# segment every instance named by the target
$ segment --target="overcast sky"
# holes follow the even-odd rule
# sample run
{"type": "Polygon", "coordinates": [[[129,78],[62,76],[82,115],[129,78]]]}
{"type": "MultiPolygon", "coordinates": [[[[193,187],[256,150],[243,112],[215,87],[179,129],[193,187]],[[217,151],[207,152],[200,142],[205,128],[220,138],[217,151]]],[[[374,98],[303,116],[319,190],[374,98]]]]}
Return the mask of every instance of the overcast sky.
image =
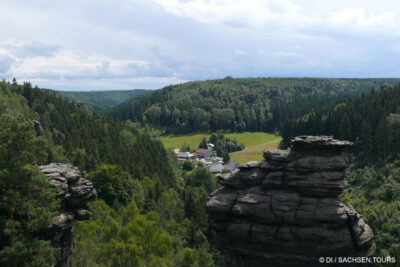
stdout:
{"type": "Polygon", "coordinates": [[[71,0],[65,1],[43,0],[0,0],[0,78],[30,81],[40,87],[67,90],[133,89],[138,88],[153,89],[186,81],[222,78],[229,75],[237,77],[400,77],[400,1],[382,0],[171,0],[71,0]]]}

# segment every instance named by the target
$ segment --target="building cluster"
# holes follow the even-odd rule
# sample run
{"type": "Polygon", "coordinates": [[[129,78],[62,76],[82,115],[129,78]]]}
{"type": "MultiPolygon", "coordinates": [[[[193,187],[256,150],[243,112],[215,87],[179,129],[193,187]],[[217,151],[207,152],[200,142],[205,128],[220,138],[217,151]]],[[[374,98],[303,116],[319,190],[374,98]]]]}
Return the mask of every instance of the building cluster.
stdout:
{"type": "Polygon", "coordinates": [[[224,171],[232,171],[238,167],[238,163],[234,161],[230,161],[228,164],[224,165],[223,158],[216,155],[215,150],[215,146],[209,142],[207,145],[207,149],[199,148],[193,153],[187,152],[189,151],[184,152],[177,148],[173,150],[177,157],[179,162],[181,165],[186,161],[199,162],[208,167],[209,171],[213,173],[220,173],[224,171]]]}

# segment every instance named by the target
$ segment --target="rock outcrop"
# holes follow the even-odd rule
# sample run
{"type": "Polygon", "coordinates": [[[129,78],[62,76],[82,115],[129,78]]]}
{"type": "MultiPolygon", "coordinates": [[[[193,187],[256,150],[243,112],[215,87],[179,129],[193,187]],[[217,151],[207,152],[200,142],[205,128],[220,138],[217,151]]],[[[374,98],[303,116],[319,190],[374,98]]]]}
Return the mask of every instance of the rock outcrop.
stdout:
{"type": "Polygon", "coordinates": [[[249,162],[228,174],[219,176],[219,182],[223,187],[212,194],[205,207],[211,219],[211,227],[217,232],[217,247],[223,252],[227,266],[318,266],[320,256],[371,256],[375,251],[375,244],[372,231],[359,214],[349,205],[342,203],[338,196],[344,190],[344,171],[347,165],[347,158],[342,153],[342,149],[351,146],[351,142],[334,140],[330,137],[299,136],[293,139],[289,150],[269,150],[264,152],[265,161],[259,162],[249,162]]]}
{"type": "Polygon", "coordinates": [[[52,246],[60,249],[57,258],[57,262],[56,266],[61,267],[73,267],[72,252],[74,244],[75,230],[73,222],[76,220],[86,220],[91,218],[91,211],[86,207],[87,202],[97,199],[97,194],[91,182],[86,179],[82,178],[81,174],[78,168],[70,165],[57,163],[52,163],[48,165],[40,166],[40,169],[48,179],[50,184],[56,189],[57,197],[60,201],[61,207],[59,214],[53,218],[53,224],[40,238],[51,241],[52,246]]]}

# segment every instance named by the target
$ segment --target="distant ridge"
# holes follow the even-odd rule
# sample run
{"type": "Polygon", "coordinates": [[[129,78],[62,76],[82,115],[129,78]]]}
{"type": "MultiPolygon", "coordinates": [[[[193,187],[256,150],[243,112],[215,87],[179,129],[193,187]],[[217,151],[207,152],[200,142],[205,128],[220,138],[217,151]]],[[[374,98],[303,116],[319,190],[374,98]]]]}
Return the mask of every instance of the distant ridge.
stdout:
{"type": "Polygon", "coordinates": [[[225,131],[238,132],[247,131],[254,132],[258,131],[269,132],[280,131],[284,120],[298,118],[309,112],[314,108],[368,92],[373,88],[377,90],[392,85],[400,83],[400,79],[365,79],[325,78],[233,78],[229,76],[223,79],[203,81],[196,81],[175,85],[167,86],[132,99],[116,107],[111,113],[113,117],[122,120],[129,120],[148,124],[153,127],[164,130],[168,133],[182,134],[184,133],[225,131]]]}
{"type": "Polygon", "coordinates": [[[94,91],[54,91],[58,94],[64,97],[68,97],[76,101],[81,101],[88,108],[93,111],[103,114],[107,113],[108,110],[130,99],[142,94],[148,90],[142,89],[135,89],[131,90],[116,90],[94,91]]]}

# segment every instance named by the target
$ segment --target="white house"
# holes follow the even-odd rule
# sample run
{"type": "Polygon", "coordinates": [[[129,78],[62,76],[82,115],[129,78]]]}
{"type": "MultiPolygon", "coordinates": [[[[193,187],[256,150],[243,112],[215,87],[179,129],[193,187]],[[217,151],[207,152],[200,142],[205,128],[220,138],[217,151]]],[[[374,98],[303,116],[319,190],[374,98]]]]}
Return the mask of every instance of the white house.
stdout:
{"type": "Polygon", "coordinates": [[[192,154],[189,152],[179,152],[177,156],[178,156],[178,160],[180,161],[191,160],[193,158],[193,154],[192,154]]]}

